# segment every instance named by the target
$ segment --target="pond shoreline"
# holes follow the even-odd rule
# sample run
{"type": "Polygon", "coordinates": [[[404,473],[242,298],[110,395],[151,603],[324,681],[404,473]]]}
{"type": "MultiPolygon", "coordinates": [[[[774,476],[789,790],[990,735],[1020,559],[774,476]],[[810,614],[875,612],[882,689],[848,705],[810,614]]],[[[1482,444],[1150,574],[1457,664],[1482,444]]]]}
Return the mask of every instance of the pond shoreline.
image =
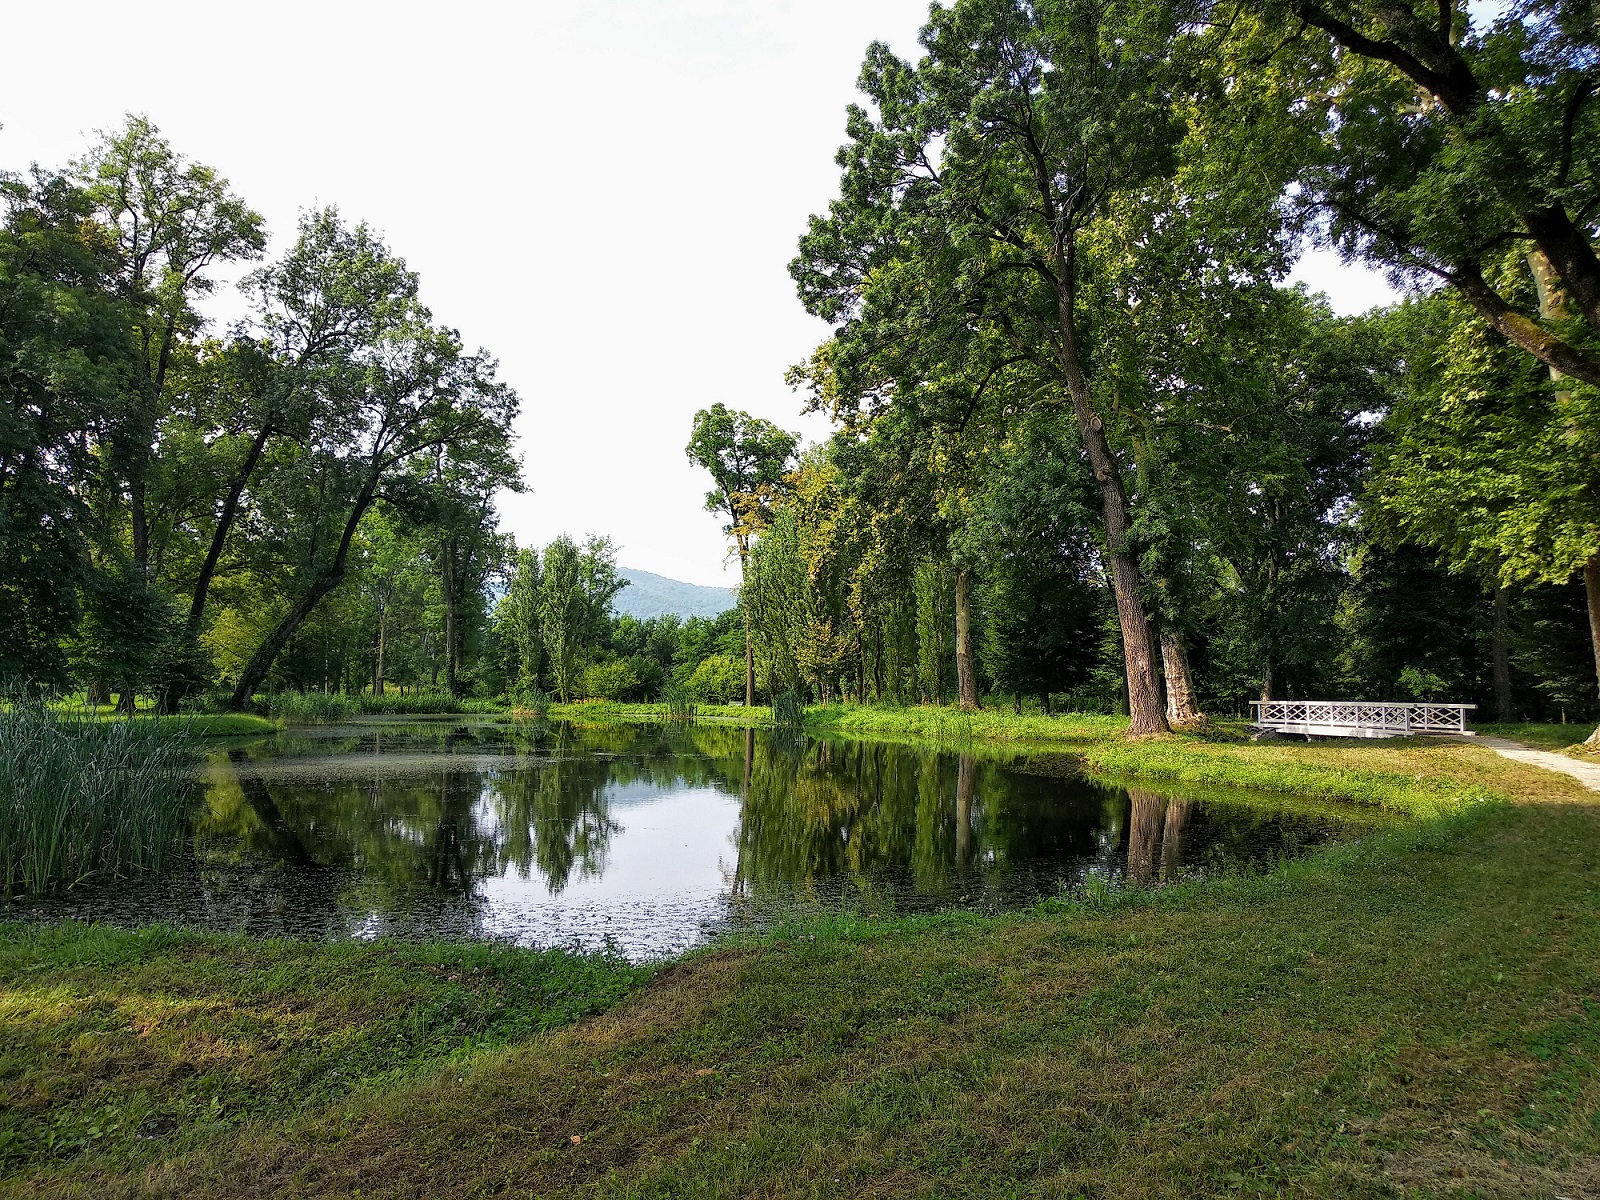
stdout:
{"type": "MultiPolygon", "coordinates": [[[[1087,1169],[1209,1192],[1238,1176],[1278,1190],[1349,1191],[1355,1180],[1520,1177],[1582,1192],[1573,1171],[1595,1153],[1600,1015],[1591,995],[1600,945],[1592,881],[1600,867],[1600,808],[1576,786],[1466,745],[1367,747],[1386,779],[1432,771],[1437,790],[1514,800],[1412,811],[1413,821],[1257,874],[1095,893],[1002,915],[951,912],[868,920],[818,915],[639,968],[601,956],[480,945],[318,944],[148,930],[0,925],[0,1011],[27,1034],[0,1085],[0,1194],[273,1194],[290,1190],[391,1194],[422,1175],[432,1195],[468,1195],[509,1173],[548,1195],[692,1190],[731,1195],[786,1186],[827,1189],[841,1161],[820,1146],[856,1145],[844,1167],[858,1190],[895,1162],[896,1178],[997,1195],[1087,1169]],[[972,1147],[1031,1146],[1006,1158],[1007,1177],[968,1178],[946,1117],[960,1122],[972,1147]],[[1058,1141],[1060,1104],[1068,1103],[1096,1145],[1058,1141]],[[1427,978],[1445,1003],[1418,1005],[1407,980],[1427,978]],[[170,1103],[161,1098],[174,1069],[189,1078],[170,1103]],[[1534,1104],[1542,1123],[1505,1136],[1534,1104]],[[1374,1136],[1349,1136],[1353,1113],[1374,1136]]],[[[1274,746],[1288,764],[1348,772],[1362,748],[1274,746]]]]}

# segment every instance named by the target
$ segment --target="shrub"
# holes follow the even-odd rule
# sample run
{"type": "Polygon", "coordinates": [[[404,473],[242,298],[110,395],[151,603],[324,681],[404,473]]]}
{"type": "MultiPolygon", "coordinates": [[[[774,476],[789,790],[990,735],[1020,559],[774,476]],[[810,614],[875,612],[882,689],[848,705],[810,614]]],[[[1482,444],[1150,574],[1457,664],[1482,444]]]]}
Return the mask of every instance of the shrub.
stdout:
{"type": "Polygon", "coordinates": [[[6,893],[44,891],[56,886],[71,887],[96,872],[122,872],[159,867],[185,826],[196,797],[198,754],[188,733],[166,721],[101,721],[87,715],[54,712],[29,704],[0,712],[0,848],[6,893]]]}
{"type": "Polygon", "coordinates": [[[627,661],[618,659],[600,663],[592,664],[585,669],[582,682],[584,695],[588,698],[615,701],[633,699],[640,686],[640,680],[627,661]]]}
{"type": "Polygon", "coordinates": [[[742,700],[744,695],[744,664],[731,656],[718,654],[709,656],[699,664],[686,682],[685,688],[692,698],[702,703],[723,704],[736,697],[742,700]]]}

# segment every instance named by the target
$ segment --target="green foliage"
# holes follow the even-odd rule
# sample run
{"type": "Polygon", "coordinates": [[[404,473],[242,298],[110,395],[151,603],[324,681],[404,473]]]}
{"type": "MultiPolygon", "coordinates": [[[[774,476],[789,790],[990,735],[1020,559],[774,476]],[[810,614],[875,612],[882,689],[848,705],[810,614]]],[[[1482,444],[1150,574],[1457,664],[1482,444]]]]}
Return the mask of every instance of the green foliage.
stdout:
{"type": "Polygon", "coordinates": [[[628,662],[620,659],[614,659],[606,662],[590,664],[584,671],[582,681],[583,695],[590,698],[613,701],[630,701],[638,698],[641,682],[628,662]]]}
{"type": "Polygon", "coordinates": [[[695,701],[708,704],[722,704],[744,695],[745,672],[743,662],[727,654],[714,654],[701,661],[685,682],[684,689],[695,701]]]}
{"type": "Polygon", "coordinates": [[[0,711],[0,857],[6,894],[68,888],[97,873],[120,873],[159,867],[187,827],[188,815],[199,794],[196,787],[197,757],[186,732],[167,723],[144,720],[99,721],[89,716],[53,711],[26,702],[0,711]]]}

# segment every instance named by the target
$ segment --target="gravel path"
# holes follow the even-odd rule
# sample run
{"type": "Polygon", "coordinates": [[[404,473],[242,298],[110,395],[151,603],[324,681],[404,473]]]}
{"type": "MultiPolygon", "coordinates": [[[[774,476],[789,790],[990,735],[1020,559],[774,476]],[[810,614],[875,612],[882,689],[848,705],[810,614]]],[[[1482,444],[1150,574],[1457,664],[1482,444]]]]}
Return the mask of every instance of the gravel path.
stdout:
{"type": "Polygon", "coordinates": [[[1558,753],[1532,749],[1511,740],[1489,736],[1479,736],[1475,741],[1492,749],[1503,757],[1566,774],[1576,779],[1590,789],[1600,791],[1600,764],[1574,759],[1558,753]]]}

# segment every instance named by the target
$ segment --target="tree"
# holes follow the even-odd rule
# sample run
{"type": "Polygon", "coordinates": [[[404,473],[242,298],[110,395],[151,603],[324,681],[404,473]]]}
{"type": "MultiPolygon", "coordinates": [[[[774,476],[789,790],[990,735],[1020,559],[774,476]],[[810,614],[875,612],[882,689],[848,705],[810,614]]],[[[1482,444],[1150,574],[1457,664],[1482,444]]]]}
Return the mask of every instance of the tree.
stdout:
{"type": "Polygon", "coordinates": [[[1297,79],[1301,111],[1321,122],[1302,171],[1307,197],[1327,218],[1326,237],[1348,254],[1383,263],[1402,281],[1443,280],[1495,331],[1553,371],[1600,386],[1600,260],[1595,253],[1595,214],[1600,208],[1600,117],[1594,64],[1600,36],[1591,8],[1558,0],[1529,0],[1499,12],[1453,3],[1381,3],[1376,0],[1265,0],[1266,29],[1242,20],[1237,28],[1254,46],[1273,41],[1276,61],[1297,79]],[[1308,25],[1327,35],[1320,54],[1308,54],[1305,38],[1283,35],[1308,25]],[[1509,246],[1525,261],[1513,277],[1499,269],[1499,258],[1509,246]]]}
{"type": "Polygon", "coordinates": [[[935,9],[921,36],[928,55],[914,68],[880,44],[870,48],[861,81],[878,114],[851,108],[841,193],[826,218],[814,218],[792,270],[809,311],[839,324],[841,340],[875,324],[901,332],[956,322],[982,329],[1013,357],[996,359],[998,369],[1021,362],[1066,392],[1098,487],[1108,558],[1123,636],[1133,736],[1166,731],[1123,471],[1095,394],[1093,340],[1085,341],[1094,225],[1122,205],[1139,203],[1141,188],[1170,170],[1178,132],[1169,102],[1167,72],[1178,13],[1164,7],[1076,0],[1037,6],[1010,0],[959,0],[949,9],[935,9]]]}
{"type": "Polygon", "coordinates": [[[211,167],[186,161],[145,117],[129,115],[122,130],[106,135],[73,169],[103,223],[113,232],[116,262],[111,282],[131,313],[138,350],[137,394],[122,414],[111,440],[112,460],[126,488],[133,562],[142,569],[148,562],[151,523],[146,494],[156,432],[170,401],[170,371],[183,338],[199,329],[203,322],[193,303],[215,285],[207,272],[216,264],[257,258],[266,244],[261,216],[249,208],[211,167]]]}
{"type": "Polygon", "coordinates": [[[515,553],[507,591],[496,611],[498,622],[516,651],[515,691],[526,698],[538,691],[544,643],[541,618],[542,572],[539,554],[535,548],[523,548],[515,553]]]}
{"type": "Polygon", "coordinates": [[[111,293],[108,281],[117,263],[109,234],[94,222],[90,197],[64,179],[37,172],[30,182],[0,176],[0,201],[6,209],[0,232],[0,679],[29,686],[63,683],[67,664],[60,645],[80,616],[76,588],[88,578],[90,500],[99,479],[102,462],[93,449],[114,422],[136,366],[126,306],[111,293]]]}
{"type": "MultiPolygon", "coordinates": [[[[733,538],[741,567],[741,584],[745,581],[752,537],[764,526],[795,453],[798,438],[767,421],[717,404],[696,413],[686,451],[690,460],[710,472],[714,484],[705,501],[707,511],[724,514],[729,520],[723,532],[733,538]]],[[[745,704],[754,705],[755,685],[753,644],[747,618],[745,657],[745,704]]]]}
{"type": "Polygon", "coordinates": [[[514,392],[495,378],[496,364],[485,353],[466,354],[453,331],[432,325],[431,314],[415,301],[416,279],[370,232],[360,226],[339,243],[358,246],[377,262],[394,261],[396,270],[384,273],[395,289],[385,300],[386,317],[366,340],[341,347],[318,385],[318,408],[301,454],[302,482],[314,482],[314,492],[327,506],[329,537],[321,537],[321,519],[310,529],[293,583],[295,598],[244,666],[230,702],[235,710],[245,707],[277,657],[321,601],[345,580],[351,546],[362,520],[379,498],[402,507],[415,497],[417,468],[445,454],[452,465],[469,476],[476,470],[496,470],[505,459],[518,402],[514,392]]]}
{"type": "Polygon", "coordinates": [[[580,693],[584,668],[608,631],[611,603],[625,583],[616,570],[614,545],[607,539],[591,536],[581,548],[564,534],[545,548],[539,592],[538,619],[546,658],[557,693],[564,704],[580,693]]]}
{"type": "Polygon", "coordinates": [[[1600,446],[1600,394],[1590,385],[1559,386],[1458,299],[1445,295],[1401,308],[1387,323],[1409,359],[1408,389],[1385,425],[1386,437],[1371,486],[1374,515],[1388,533],[1435,549],[1453,569],[1491,577],[1504,586],[1533,583],[1560,584],[1579,577],[1585,585],[1596,681],[1600,685],[1600,476],[1594,465],[1600,446]]]}
{"type": "Polygon", "coordinates": [[[209,361],[201,387],[221,397],[216,419],[205,423],[214,445],[232,443],[226,483],[217,496],[206,554],[193,582],[188,619],[189,637],[198,637],[213,580],[240,513],[243,499],[275,438],[287,437],[302,444],[312,437],[321,406],[329,402],[356,348],[372,345],[415,301],[415,280],[364,225],[345,227],[334,208],[304,214],[295,245],[283,259],[251,275],[245,284],[255,297],[255,332],[239,332],[231,344],[209,361]]]}

